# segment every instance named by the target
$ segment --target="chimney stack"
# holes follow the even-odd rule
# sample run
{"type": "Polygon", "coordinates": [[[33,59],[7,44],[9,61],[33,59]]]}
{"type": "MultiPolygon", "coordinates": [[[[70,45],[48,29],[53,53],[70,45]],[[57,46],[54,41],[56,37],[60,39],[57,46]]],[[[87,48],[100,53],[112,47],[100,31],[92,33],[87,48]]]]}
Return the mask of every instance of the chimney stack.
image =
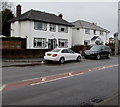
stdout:
{"type": "Polygon", "coordinates": [[[57,16],[60,17],[62,19],[64,17],[62,16],[64,15],[60,14],[57,16]]]}
{"type": "Polygon", "coordinates": [[[21,16],[21,5],[17,5],[16,8],[16,16],[19,17],[21,16]]]}

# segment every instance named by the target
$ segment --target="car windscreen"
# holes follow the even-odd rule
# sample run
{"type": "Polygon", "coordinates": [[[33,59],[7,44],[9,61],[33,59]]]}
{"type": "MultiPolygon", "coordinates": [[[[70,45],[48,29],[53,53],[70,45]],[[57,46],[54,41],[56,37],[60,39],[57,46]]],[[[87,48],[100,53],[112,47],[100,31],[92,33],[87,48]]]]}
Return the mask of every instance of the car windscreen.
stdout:
{"type": "Polygon", "coordinates": [[[50,52],[59,52],[61,50],[59,49],[54,49],[50,52]]]}
{"type": "Polygon", "coordinates": [[[94,46],[89,50],[101,50],[101,47],[103,46],[94,46]]]}

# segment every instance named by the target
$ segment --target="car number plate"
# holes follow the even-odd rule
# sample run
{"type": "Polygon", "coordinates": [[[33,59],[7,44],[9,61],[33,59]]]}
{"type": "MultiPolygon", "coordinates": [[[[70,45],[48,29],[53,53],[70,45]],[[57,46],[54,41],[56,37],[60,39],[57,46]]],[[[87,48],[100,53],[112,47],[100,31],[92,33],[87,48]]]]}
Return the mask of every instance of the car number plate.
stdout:
{"type": "Polygon", "coordinates": [[[89,55],[90,55],[90,53],[86,54],[89,55]]]}

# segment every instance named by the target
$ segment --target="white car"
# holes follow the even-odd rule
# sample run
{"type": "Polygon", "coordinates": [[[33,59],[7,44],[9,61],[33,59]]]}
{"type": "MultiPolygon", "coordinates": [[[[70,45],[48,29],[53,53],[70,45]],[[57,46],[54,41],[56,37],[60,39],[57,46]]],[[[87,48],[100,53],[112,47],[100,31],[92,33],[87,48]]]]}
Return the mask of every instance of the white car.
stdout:
{"type": "Polygon", "coordinates": [[[81,61],[82,56],[80,55],[82,54],[76,53],[70,49],[68,48],[56,48],[51,51],[45,53],[44,60],[56,61],[61,63],[62,64],[66,61],[74,60],[79,61],[81,61]]]}

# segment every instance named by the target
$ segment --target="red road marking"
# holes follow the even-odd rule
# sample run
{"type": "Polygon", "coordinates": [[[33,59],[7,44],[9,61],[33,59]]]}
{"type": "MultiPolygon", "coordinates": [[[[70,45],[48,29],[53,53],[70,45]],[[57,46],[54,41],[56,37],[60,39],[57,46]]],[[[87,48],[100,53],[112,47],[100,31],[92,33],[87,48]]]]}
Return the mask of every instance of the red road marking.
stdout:
{"type": "Polygon", "coordinates": [[[60,74],[52,76],[47,77],[46,80],[46,81],[55,80],[53,79],[63,78],[69,76],[69,73],[64,73],[66,74],[60,74]]]}
{"type": "Polygon", "coordinates": [[[92,71],[105,69],[117,66],[120,66],[117,64],[115,65],[111,65],[105,66],[97,67],[90,69],[82,71],[72,72],[71,72],[60,74],[53,75],[45,77],[38,78],[34,78],[29,80],[17,82],[12,83],[8,84],[6,84],[5,89],[4,87],[2,91],[16,89],[14,88],[18,88],[31,85],[32,84],[39,84],[47,82],[61,79],[73,76],[81,74],[84,72],[91,72],[92,71]]]}
{"type": "Polygon", "coordinates": [[[42,78],[38,79],[37,79],[26,81],[22,81],[8,84],[6,86],[3,90],[3,91],[6,90],[10,90],[16,88],[18,88],[22,87],[27,86],[33,83],[40,82],[42,81],[42,78]]]}

